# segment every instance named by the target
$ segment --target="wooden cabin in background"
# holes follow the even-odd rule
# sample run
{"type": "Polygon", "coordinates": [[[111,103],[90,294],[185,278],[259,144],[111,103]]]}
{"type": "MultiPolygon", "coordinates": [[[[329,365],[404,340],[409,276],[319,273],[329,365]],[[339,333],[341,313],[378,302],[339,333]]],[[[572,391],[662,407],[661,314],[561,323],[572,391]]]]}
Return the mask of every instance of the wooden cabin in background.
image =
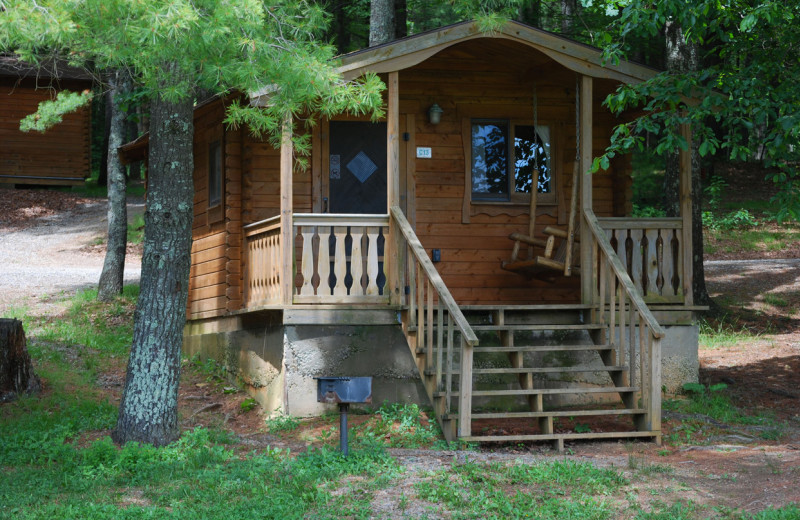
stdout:
{"type": "MultiPolygon", "coordinates": [[[[587,175],[593,157],[602,154],[618,121],[601,103],[619,84],[646,81],[655,71],[633,63],[602,64],[599,50],[513,21],[494,33],[482,34],[474,23],[464,23],[342,56],[340,70],[345,79],[378,72],[386,84],[386,119],[378,122],[345,115],[313,125],[310,169],[298,169],[288,134],[279,148],[223,125],[224,100],[197,107],[195,118],[195,218],[185,351],[214,356],[245,381],[265,408],[298,415],[318,413],[325,408],[316,402],[315,376],[374,376],[373,402],[411,400],[430,401],[448,440],[550,440],[562,447],[565,439],[625,437],[660,438],[661,389],[697,379],[697,331],[692,324],[689,162],[682,157],[682,217],[665,219],[632,219],[631,160],[618,157],[606,171],[587,175]],[[529,272],[504,270],[516,244],[509,234],[530,234],[532,185],[538,185],[532,242],[523,242],[517,256],[524,261],[542,256],[538,244],[570,234],[575,238],[571,272],[539,266],[529,272]]],[[[268,96],[255,94],[250,102],[266,104],[268,96]]]]}
{"type": "Polygon", "coordinates": [[[20,120],[37,110],[39,103],[54,98],[59,90],[81,91],[92,87],[92,79],[85,71],[68,66],[63,63],[46,63],[40,68],[21,62],[14,56],[0,56],[0,185],[82,185],[91,172],[91,107],[87,106],[65,116],[63,122],[44,133],[19,131],[20,120]]]}

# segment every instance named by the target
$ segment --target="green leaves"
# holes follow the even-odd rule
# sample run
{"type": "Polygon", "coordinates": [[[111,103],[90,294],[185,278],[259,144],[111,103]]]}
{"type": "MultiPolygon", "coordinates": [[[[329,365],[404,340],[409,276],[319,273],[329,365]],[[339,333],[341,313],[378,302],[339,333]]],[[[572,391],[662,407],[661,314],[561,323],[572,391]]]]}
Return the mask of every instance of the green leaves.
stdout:
{"type": "Polygon", "coordinates": [[[49,100],[41,102],[36,113],[26,116],[20,123],[20,130],[24,132],[34,130],[42,133],[56,124],[62,121],[64,115],[74,112],[80,108],[90,103],[93,96],[90,91],[86,90],[80,93],[65,91],[60,91],[55,100],[49,100]]]}

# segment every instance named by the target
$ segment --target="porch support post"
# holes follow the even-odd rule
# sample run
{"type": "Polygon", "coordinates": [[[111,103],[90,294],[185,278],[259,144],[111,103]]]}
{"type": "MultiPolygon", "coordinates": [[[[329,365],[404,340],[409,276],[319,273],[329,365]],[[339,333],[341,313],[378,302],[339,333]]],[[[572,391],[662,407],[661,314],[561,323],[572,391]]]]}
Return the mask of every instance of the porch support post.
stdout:
{"type": "Polygon", "coordinates": [[[682,286],[684,294],[684,305],[693,306],[693,252],[692,221],[692,138],[691,127],[684,123],[681,127],[681,134],[688,144],[687,149],[679,151],[680,185],[680,208],[682,220],[682,235],[681,239],[683,250],[682,258],[683,268],[683,281],[682,286]]]}
{"type": "Polygon", "coordinates": [[[580,85],[580,115],[579,119],[580,145],[580,190],[581,220],[583,224],[580,229],[581,245],[581,299],[583,304],[593,304],[594,289],[597,285],[596,278],[597,274],[593,254],[593,242],[589,227],[584,221],[585,209],[592,209],[593,190],[592,185],[592,174],[588,173],[591,167],[593,156],[592,144],[593,136],[593,119],[592,115],[593,97],[593,77],[582,75],[580,85]]]}
{"type": "MultiPolygon", "coordinates": [[[[395,71],[389,73],[387,83],[388,90],[387,113],[387,202],[389,214],[392,206],[400,206],[400,164],[399,123],[399,73],[395,71]]],[[[385,254],[387,268],[387,289],[389,293],[391,304],[402,304],[403,292],[401,285],[403,277],[403,261],[401,235],[392,217],[390,222],[388,247],[385,254]]]]}
{"type": "Polygon", "coordinates": [[[287,114],[283,124],[281,137],[280,160],[280,177],[281,181],[280,192],[281,239],[280,244],[280,274],[281,304],[286,305],[292,304],[294,275],[293,271],[293,192],[292,163],[293,155],[292,132],[292,114],[287,114]]]}

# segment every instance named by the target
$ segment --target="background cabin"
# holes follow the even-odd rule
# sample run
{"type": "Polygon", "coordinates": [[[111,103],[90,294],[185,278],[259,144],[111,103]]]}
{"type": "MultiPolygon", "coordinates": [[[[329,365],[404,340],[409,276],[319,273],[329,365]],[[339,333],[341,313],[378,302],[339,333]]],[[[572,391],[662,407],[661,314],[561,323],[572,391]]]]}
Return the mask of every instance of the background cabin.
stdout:
{"type": "MultiPolygon", "coordinates": [[[[683,215],[672,219],[631,219],[631,159],[618,157],[606,171],[587,175],[593,156],[601,155],[618,120],[600,104],[620,83],[644,81],[655,72],[637,64],[601,65],[599,50],[512,21],[495,34],[481,34],[473,23],[464,23],[343,56],[340,71],[348,79],[372,70],[386,82],[386,120],[375,122],[349,116],[318,120],[310,129],[313,147],[309,170],[297,169],[287,134],[279,148],[223,125],[224,99],[205,104],[195,111],[195,221],[185,350],[215,356],[246,382],[265,408],[298,415],[318,413],[313,376],[374,375],[374,400],[430,400],[446,436],[477,440],[553,440],[562,448],[565,439],[596,437],[660,437],[660,391],[697,378],[697,332],[692,323],[689,163],[683,156],[683,215]],[[538,184],[533,237],[544,242],[546,227],[574,230],[576,246],[571,276],[554,269],[529,274],[502,269],[516,243],[508,235],[531,231],[531,188],[538,184]],[[594,423],[590,432],[557,427],[569,417],[594,423]],[[530,165],[533,148],[540,150],[534,165],[530,165]]],[[[538,255],[524,242],[519,249],[520,259],[538,255]]],[[[266,103],[268,94],[254,94],[251,103],[266,103]]]]}
{"type": "Polygon", "coordinates": [[[21,185],[80,185],[91,174],[91,108],[87,106],[65,116],[63,122],[44,133],[32,131],[26,133],[19,130],[20,119],[36,111],[40,102],[54,98],[57,92],[62,89],[77,91],[91,88],[93,82],[86,72],[62,64],[44,64],[40,69],[21,62],[14,57],[0,56],[0,137],[0,184],[21,185]]]}

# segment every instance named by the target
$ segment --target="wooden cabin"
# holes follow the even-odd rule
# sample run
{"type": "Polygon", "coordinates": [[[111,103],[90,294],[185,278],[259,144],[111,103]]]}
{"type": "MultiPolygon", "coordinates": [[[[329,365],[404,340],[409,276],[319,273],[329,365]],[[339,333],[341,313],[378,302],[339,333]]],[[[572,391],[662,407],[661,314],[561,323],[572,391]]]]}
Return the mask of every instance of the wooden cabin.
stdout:
{"type": "MultiPolygon", "coordinates": [[[[482,34],[474,23],[464,23],[342,56],[340,70],[346,79],[372,71],[386,82],[386,119],[379,122],[343,115],[313,126],[310,169],[297,168],[288,134],[279,148],[223,125],[224,100],[199,106],[195,116],[195,219],[185,350],[216,356],[248,384],[265,407],[299,415],[321,411],[315,401],[315,376],[375,376],[374,398],[429,400],[447,438],[487,441],[550,440],[562,447],[565,439],[627,437],[660,438],[662,371],[677,374],[677,385],[696,378],[697,334],[692,325],[689,157],[682,157],[682,218],[631,219],[631,160],[618,157],[606,171],[587,175],[593,157],[601,155],[618,120],[601,103],[619,84],[644,81],[656,72],[635,63],[601,64],[600,50],[511,21],[494,34],[482,34]],[[388,383],[394,373],[410,365],[414,371],[408,392],[388,383]],[[568,244],[569,255],[553,256],[559,242],[568,244]],[[555,267],[536,262],[539,257],[553,259],[555,267]],[[679,349],[662,359],[662,347],[679,349]],[[508,270],[515,261],[524,269],[508,270]],[[358,343],[359,333],[372,338],[358,343]]],[[[252,104],[268,103],[268,94],[254,95],[252,104]]]]}
{"type": "Polygon", "coordinates": [[[63,117],[63,122],[44,133],[34,132],[23,132],[19,130],[20,120],[37,110],[39,103],[53,99],[59,90],[81,91],[92,87],[91,77],[83,71],[58,63],[47,63],[40,69],[21,62],[14,57],[0,56],[0,129],[0,185],[82,185],[91,172],[91,108],[87,106],[63,117]]]}

